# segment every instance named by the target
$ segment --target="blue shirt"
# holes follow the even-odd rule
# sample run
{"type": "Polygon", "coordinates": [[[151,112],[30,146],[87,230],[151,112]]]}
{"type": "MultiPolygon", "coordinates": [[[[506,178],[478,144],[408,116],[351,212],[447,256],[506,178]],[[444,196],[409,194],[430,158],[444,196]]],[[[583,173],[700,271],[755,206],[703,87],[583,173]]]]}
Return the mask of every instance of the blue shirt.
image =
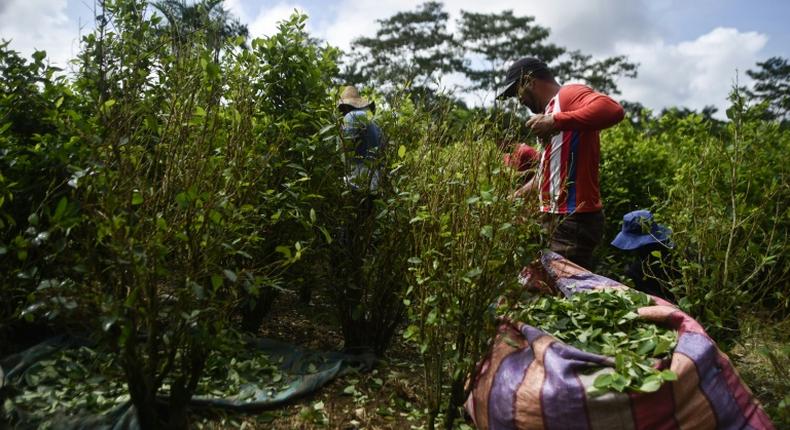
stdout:
{"type": "Polygon", "coordinates": [[[347,145],[353,145],[353,157],[344,157],[346,166],[346,175],[345,180],[348,185],[355,189],[367,189],[373,192],[377,191],[380,174],[380,167],[376,165],[383,151],[383,142],[381,130],[376,123],[369,118],[366,110],[355,110],[346,114],[343,119],[342,131],[343,137],[347,145]]]}

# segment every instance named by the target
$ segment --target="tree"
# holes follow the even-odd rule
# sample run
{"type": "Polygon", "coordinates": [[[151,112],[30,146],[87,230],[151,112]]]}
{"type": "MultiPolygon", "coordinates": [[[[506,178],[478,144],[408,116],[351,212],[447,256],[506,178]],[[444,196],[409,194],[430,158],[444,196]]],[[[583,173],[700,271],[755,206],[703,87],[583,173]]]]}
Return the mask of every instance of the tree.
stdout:
{"type": "Polygon", "coordinates": [[[478,13],[461,10],[457,34],[450,34],[446,27],[448,16],[440,2],[431,1],[423,4],[414,11],[400,12],[387,19],[379,20],[380,27],[375,37],[361,37],[352,42],[352,52],[346,56],[342,79],[349,83],[375,85],[387,91],[390,84],[408,82],[412,84],[413,94],[420,94],[419,98],[430,98],[434,93],[436,79],[451,72],[462,72],[472,83],[470,90],[493,90],[501,78],[506,65],[524,56],[532,56],[540,58],[551,66],[561,81],[580,80],[600,91],[615,94],[620,93],[615,82],[620,77],[635,77],[637,65],[629,62],[623,55],[596,60],[578,51],[571,51],[548,41],[550,29],[536,24],[533,16],[516,16],[511,9],[498,13],[478,13]]]}
{"type": "Polygon", "coordinates": [[[360,37],[352,42],[352,53],[347,57],[341,78],[350,84],[374,85],[386,91],[389,84],[408,83],[419,92],[434,87],[437,78],[443,74],[460,70],[462,63],[454,38],[448,31],[446,26],[449,15],[443,8],[442,3],[431,1],[422,4],[414,11],[400,12],[387,19],[378,20],[380,27],[374,37],[360,37]]]}
{"type": "Polygon", "coordinates": [[[608,94],[621,94],[617,85],[617,79],[621,77],[633,78],[637,77],[637,63],[629,63],[626,56],[618,56],[610,57],[600,60],[593,60],[592,56],[584,54],[577,50],[568,53],[567,57],[555,66],[555,74],[562,83],[575,80],[584,82],[596,90],[608,94]]]}
{"type": "Polygon", "coordinates": [[[747,95],[754,101],[763,102],[767,103],[769,111],[773,118],[778,119],[784,122],[790,120],[790,66],[787,59],[779,57],[772,57],[765,61],[757,63],[759,70],[747,70],[747,75],[756,81],[752,89],[747,91],[747,95]]]}
{"type": "Polygon", "coordinates": [[[640,102],[633,102],[626,100],[620,100],[619,102],[623,108],[625,113],[625,118],[630,121],[633,126],[640,129],[644,128],[652,119],[652,112],[640,102]]]}
{"type": "Polygon", "coordinates": [[[235,17],[223,6],[223,0],[201,0],[190,5],[184,0],[160,0],[152,3],[152,6],[164,15],[168,24],[161,28],[170,31],[175,43],[182,43],[187,40],[193,40],[191,36],[197,33],[204,33],[207,44],[217,56],[226,38],[240,36],[246,39],[249,35],[248,28],[235,17]]]}
{"type": "MultiPolygon", "coordinates": [[[[466,52],[483,58],[490,67],[482,69],[468,65],[463,68],[463,72],[472,83],[471,90],[493,90],[501,78],[506,65],[524,56],[538,57],[548,63],[552,62],[565,52],[565,49],[554,44],[545,42],[551,31],[547,28],[534,24],[534,16],[515,16],[512,10],[488,14],[462,11],[458,24],[460,40],[466,52]]],[[[476,58],[472,58],[469,64],[474,64],[476,58]]]]}

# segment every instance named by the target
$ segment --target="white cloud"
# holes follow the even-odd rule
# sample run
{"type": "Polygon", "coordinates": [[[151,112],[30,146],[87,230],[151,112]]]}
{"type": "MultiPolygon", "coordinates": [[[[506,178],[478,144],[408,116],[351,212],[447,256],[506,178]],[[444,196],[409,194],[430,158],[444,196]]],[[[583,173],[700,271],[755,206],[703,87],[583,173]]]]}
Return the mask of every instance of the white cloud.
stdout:
{"type": "Polygon", "coordinates": [[[244,23],[249,21],[244,5],[242,0],[225,0],[223,5],[226,10],[230,11],[233,15],[237,17],[244,23]]]}
{"type": "Polygon", "coordinates": [[[599,55],[610,55],[617,42],[622,40],[639,41],[650,40],[658,34],[660,27],[659,21],[650,16],[650,8],[645,2],[628,0],[567,0],[560,2],[546,2],[530,7],[522,7],[517,10],[522,13],[535,16],[538,24],[549,27],[552,32],[551,38],[554,42],[573,50],[578,49],[588,54],[599,55]]]}
{"type": "Polygon", "coordinates": [[[353,39],[362,36],[373,36],[380,25],[375,20],[387,18],[399,11],[416,8],[417,4],[405,5],[403,1],[393,0],[364,0],[360,1],[344,0],[338,2],[334,11],[334,19],[324,27],[318,30],[317,35],[332,45],[348,51],[353,39]]]}
{"type": "MultiPolygon", "coordinates": [[[[539,2],[535,0],[499,0],[495,2],[481,2],[477,0],[445,0],[445,9],[450,15],[450,29],[462,9],[480,12],[496,12],[511,8],[517,15],[531,15],[536,17],[536,24],[551,28],[550,42],[601,57],[622,54],[639,63],[639,77],[634,80],[625,79],[620,82],[622,98],[640,102],[656,110],[668,106],[686,106],[697,109],[713,104],[723,111],[736,69],[740,70],[742,83],[748,83],[744,71],[751,68],[760,60],[767,41],[766,34],[740,31],[732,28],[717,28],[693,40],[671,43],[662,38],[663,30],[660,18],[666,10],[676,4],[671,0],[636,1],[616,0],[568,0],[561,2],[539,2]]],[[[53,63],[62,66],[78,52],[78,23],[67,15],[67,0],[0,0],[0,39],[13,39],[11,47],[29,56],[36,49],[44,49],[53,63]]],[[[309,33],[343,49],[348,49],[352,40],[360,36],[373,36],[378,26],[377,19],[384,19],[400,11],[416,9],[421,1],[385,0],[340,0],[326,2],[314,10],[307,26],[309,33]]],[[[253,0],[226,0],[225,6],[247,24],[252,36],[257,37],[274,34],[278,21],[287,19],[295,9],[310,12],[302,3],[306,0],[281,0],[272,6],[253,0]]],[[[450,76],[443,81],[446,88],[454,88],[463,81],[460,76],[450,76]]],[[[469,102],[479,105],[481,98],[490,101],[490,95],[480,93],[466,97],[469,102]]]]}
{"type": "MultiPolygon", "coordinates": [[[[660,31],[656,20],[651,20],[649,8],[640,2],[617,0],[568,0],[561,2],[539,2],[535,0],[499,0],[495,2],[481,2],[477,0],[444,0],[444,9],[451,16],[447,26],[453,31],[462,10],[486,13],[492,13],[510,9],[517,15],[535,16],[535,24],[550,28],[549,41],[571,49],[578,49],[585,53],[601,56],[614,55],[619,40],[642,41],[652,40],[660,31]]],[[[353,39],[360,36],[373,36],[378,26],[376,20],[387,18],[400,11],[416,9],[420,3],[394,0],[343,0],[337,3],[337,10],[332,21],[319,27],[316,35],[345,50],[349,49],[353,39]]],[[[458,94],[471,104],[491,103],[493,95],[482,90],[473,94],[458,94]]],[[[443,83],[447,89],[467,84],[461,76],[450,76],[443,83]]]]}
{"type": "Polygon", "coordinates": [[[67,0],[0,0],[3,4],[0,10],[0,39],[12,39],[10,47],[28,57],[36,50],[45,50],[51,63],[60,67],[65,68],[69,59],[73,58],[78,52],[78,24],[68,19],[66,12],[67,0]]]}
{"type": "Polygon", "coordinates": [[[719,27],[691,41],[686,41],[676,44],[668,44],[661,40],[640,44],[625,42],[618,44],[616,52],[627,55],[632,61],[640,63],[638,80],[623,80],[620,84],[624,99],[638,101],[651,108],[658,109],[668,106],[684,106],[694,109],[700,109],[711,104],[719,108],[719,116],[723,116],[723,111],[728,106],[727,97],[738,71],[741,85],[747,83],[746,70],[752,68],[760,58],[760,52],[766,44],[768,39],[766,35],[754,32],[741,32],[736,29],[719,27]]]}
{"type": "MultiPolygon", "coordinates": [[[[287,20],[296,10],[303,14],[307,13],[307,9],[297,3],[280,3],[272,7],[261,7],[254,19],[248,20],[248,29],[252,38],[270,36],[277,33],[277,25],[280,21],[287,20]]],[[[314,33],[311,25],[308,21],[307,32],[314,33]]]]}
{"type": "MultiPolygon", "coordinates": [[[[449,28],[453,28],[461,10],[489,13],[510,9],[517,15],[535,16],[537,25],[549,27],[552,32],[550,40],[563,46],[595,54],[609,54],[618,40],[648,40],[658,33],[659,25],[656,20],[650,18],[650,9],[643,2],[616,0],[566,0],[562,2],[539,2],[535,0],[500,0],[493,2],[481,2],[477,0],[444,0],[444,8],[450,15],[449,28]]],[[[400,11],[416,9],[420,3],[395,0],[341,0],[337,4],[334,20],[319,34],[332,44],[346,50],[353,39],[361,35],[373,35],[378,27],[376,20],[386,18],[400,11]]]]}
{"type": "MultiPolygon", "coordinates": [[[[450,27],[454,29],[454,22],[462,9],[480,12],[497,12],[511,8],[516,15],[533,15],[537,24],[551,28],[550,42],[600,57],[625,54],[630,60],[640,64],[638,79],[624,79],[619,83],[623,99],[640,102],[649,107],[659,109],[669,106],[684,106],[699,110],[708,104],[718,107],[721,115],[728,104],[726,99],[737,70],[741,70],[740,81],[746,84],[745,69],[753,68],[767,42],[767,35],[754,32],[744,32],[731,28],[717,28],[695,39],[672,44],[665,41],[661,36],[665,30],[656,16],[671,5],[666,1],[655,2],[611,0],[568,0],[561,2],[539,2],[532,0],[501,0],[494,2],[480,2],[476,0],[445,0],[445,10],[450,13],[450,27]]],[[[318,29],[317,35],[342,49],[348,49],[353,38],[363,35],[372,36],[378,27],[376,20],[389,17],[400,10],[415,10],[419,2],[407,3],[390,0],[344,0],[338,3],[338,11],[332,22],[318,29]]],[[[479,104],[481,100],[491,101],[490,94],[479,93],[464,96],[468,103],[479,104]]],[[[463,82],[457,75],[444,79],[445,86],[451,88],[463,82]]]]}

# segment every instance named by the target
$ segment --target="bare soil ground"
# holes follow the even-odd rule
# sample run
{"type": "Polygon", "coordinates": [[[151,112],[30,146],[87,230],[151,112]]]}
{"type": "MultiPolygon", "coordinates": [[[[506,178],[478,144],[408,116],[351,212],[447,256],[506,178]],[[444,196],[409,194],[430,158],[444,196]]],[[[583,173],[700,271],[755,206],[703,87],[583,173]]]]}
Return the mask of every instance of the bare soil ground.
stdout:
{"type": "MultiPolygon", "coordinates": [[[[387,355],[372,372],[347,375],[333,381],[313,395],[305,397],[284,408],[252,414],[222,414],[200,418],[195,427],[210,429],[424,429],[425,417],[421,403],[421,363],[418,353],[397,337],[387,355]]],[[[776,428],[790,428],[790,320],[774,324],[752,317],[742,323],[740,336],[729,354],[739,372],[774,421],[776,428]]],[[[261,335],[317,350],[341,350],[342,336],[328,299],[315,293],[310,304],[300,303],[295,293],[281,295],[274,304],[272,313],[263,324],[261,335]]]]}
{"type": "MultiPolygon", "coordinates": [[[[252,414],[228,414],[219,412],[213,416],[205,416],[196,421],[196,427],[210,429],[405,429],[422,427],[424,421],[420,405],[421,363],[417,351],[404,344],[398,336],[387,354],[371,372],[350,374],[336,379],[312,395],[303,398],[284,408],[252,414]]],[[[337,351],[343,347],[342,334],[328,299],[315,292],[309,305],[301,303],[295,293],[283,293],[277,298],[270,314],[261,326],[261,336],[270,338],[317,350],[337,351]]]]}

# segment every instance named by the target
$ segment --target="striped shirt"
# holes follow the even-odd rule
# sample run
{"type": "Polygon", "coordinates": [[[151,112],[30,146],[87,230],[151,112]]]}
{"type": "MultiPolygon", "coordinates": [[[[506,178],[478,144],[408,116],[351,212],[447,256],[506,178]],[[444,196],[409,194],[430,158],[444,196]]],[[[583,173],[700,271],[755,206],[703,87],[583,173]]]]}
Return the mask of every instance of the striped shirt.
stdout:
{"type": "Polygon", "coordinates": [[[607,96],[595,92],[583,84],[564,85],[546,107],[544,113],[553,116],[555,125],[560,132],[541,143],[542,149],[539,170],[539,188],[540,210],[547,213],[566,214],[577,212],[594,212],[602,210],[599,185],[599,173],[600,151],[599,131],[614,125],[623,119],[624,111],[618,103],[607,96]]]}

